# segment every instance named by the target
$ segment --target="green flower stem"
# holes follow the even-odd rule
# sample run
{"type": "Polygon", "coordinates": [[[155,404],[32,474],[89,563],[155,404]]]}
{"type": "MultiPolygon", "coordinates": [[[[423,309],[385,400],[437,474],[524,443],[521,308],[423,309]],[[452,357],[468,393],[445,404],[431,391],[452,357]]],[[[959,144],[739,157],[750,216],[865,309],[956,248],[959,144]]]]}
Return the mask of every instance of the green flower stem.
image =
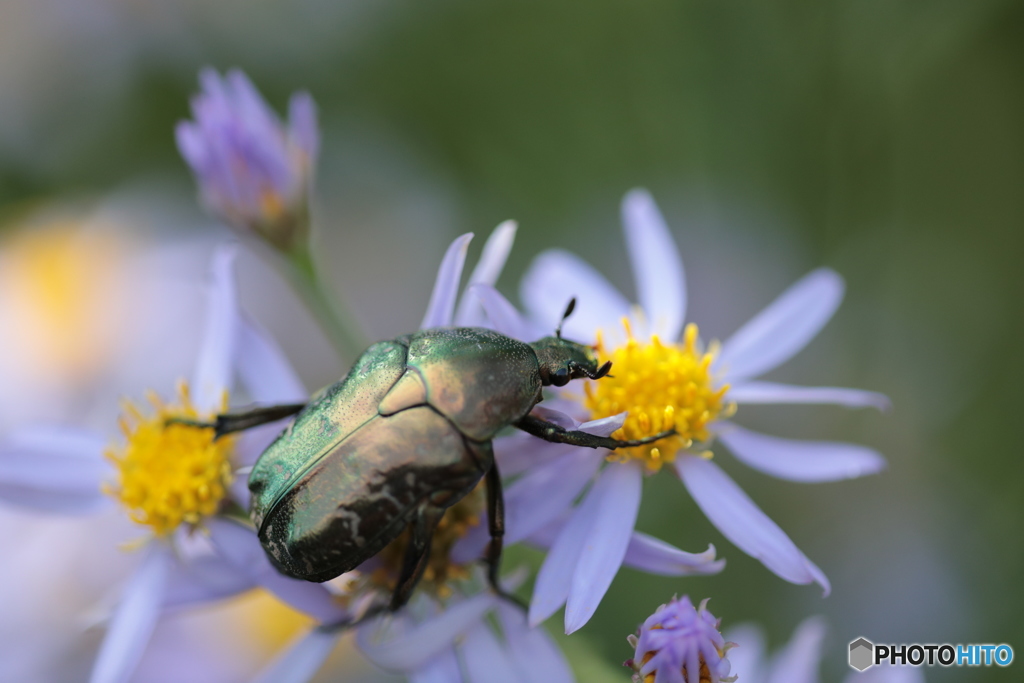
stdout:
{"type": "Polygon", "coordinates": [[[287,270],[293,285],[320,325],[344,363],[352,363],[367,346],[368,342],[347,306],[335,297],[329,297],[316,271],[316,267],[307,244],[304,242],[287,252],[290,266],[287,270]]]}

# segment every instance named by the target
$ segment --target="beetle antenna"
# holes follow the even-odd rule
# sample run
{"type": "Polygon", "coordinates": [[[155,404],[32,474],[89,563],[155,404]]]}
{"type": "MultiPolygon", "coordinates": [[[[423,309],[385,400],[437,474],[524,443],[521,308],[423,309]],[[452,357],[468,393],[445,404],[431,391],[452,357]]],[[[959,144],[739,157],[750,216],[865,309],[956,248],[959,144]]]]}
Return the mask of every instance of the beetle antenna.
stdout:
{"type": "Polygon", "coordinates": [[[555,334],[556,338],[561,338],[562,327],[565,321],[572,313],[576,304],[576,298],[574,297],[570,299],[570,300],[566,308],[556,329],[555,334]]]}

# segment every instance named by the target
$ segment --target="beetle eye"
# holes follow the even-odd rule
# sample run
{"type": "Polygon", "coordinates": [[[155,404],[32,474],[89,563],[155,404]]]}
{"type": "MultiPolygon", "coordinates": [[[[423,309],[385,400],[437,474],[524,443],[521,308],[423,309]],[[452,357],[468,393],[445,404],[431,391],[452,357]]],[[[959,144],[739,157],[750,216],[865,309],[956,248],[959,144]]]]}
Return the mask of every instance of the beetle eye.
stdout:
{"type": "Polygon", "coordinates": [[[565,386],[570,380],[569,371],[565,368],[560,368],[550,376],[552,385],[559,387],[565,386]]]}

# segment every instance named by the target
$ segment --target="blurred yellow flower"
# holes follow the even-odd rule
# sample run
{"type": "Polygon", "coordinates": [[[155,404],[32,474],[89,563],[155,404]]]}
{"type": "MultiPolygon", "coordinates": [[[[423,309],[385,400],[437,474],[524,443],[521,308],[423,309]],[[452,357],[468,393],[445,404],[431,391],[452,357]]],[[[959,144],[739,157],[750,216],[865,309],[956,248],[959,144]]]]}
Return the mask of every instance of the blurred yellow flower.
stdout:
{"type": "Polygon", "coordinates": [[[86,381],[101,371],[116,349],[119,331],[112,323],[112,312],[118,309],[125,294],[119,286],[128,245],[117,231],[79,221],[60,219],[37,226],[14,229],[0,245],[0,313],[9,360],[42,383],[86,381]]]}

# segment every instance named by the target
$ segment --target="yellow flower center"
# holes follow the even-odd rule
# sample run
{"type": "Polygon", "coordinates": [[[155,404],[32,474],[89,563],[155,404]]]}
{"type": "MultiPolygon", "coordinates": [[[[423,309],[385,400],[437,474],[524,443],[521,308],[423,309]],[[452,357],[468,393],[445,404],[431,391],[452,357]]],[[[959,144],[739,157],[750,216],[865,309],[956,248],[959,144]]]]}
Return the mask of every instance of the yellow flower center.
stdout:
{"type": "MultiPolygon", "coordinates": [[[[119,425],[127,441],[123,447],[109,449],[105,455],[117,468],[116,484],[105,486],[105,492],[119,500],[127,509],[131,520],[151,527],[157,536],[166,536],[182,524],[197,525],[203,518],[216,513],[233,477],[230,457],[233,447],[233,438],[225,437],[215,440],[213,428],[199,427],[172,420],[198,421],[212,419],[214,415],[200,415],[191,401],[187,384],[183,382],[179,386],[177,403],[167,405],[152,391],[146,397],[155,412],[147,416],[134,404],[126,401],[119,425]]],[[[225,393],[223,409],[228,405],[225,393]]]]}
{"type": "MultiPolygon", "coordinates": [[[[698,678],[692,683],[712,683],[712,679],[709,667],[707,665],[703,654],[698,654],[699,666],[698,678]]],[[[652,651],[645,654],[638,669],[647,664],[657,653],[657,651],[652,651]]],[[[656,678],[657,670],[654,670],[644,676],[643,683],[654,683],[656,678]]],[[[685,662],[681,668],[682,680],[688,682],[692,680],[690,679],[685,662]]],[[[655,627],[656,630],[661,627],[655,627]]],[[[720,656],[723,653],[719,652],[720,656]]]]}
{"type": "MultiPolygon", "coordinates": [[[[480,523],[480,516],[484,508],[484,491],[482,482],[472,492],[448,509],[435,529],[432,540],[429,559],[419,585],[440,598],[446,598],[452,594],[451,582],[468,579],[470,565],[454,563],[451,558],[451,552],[455,544],[473,527],[480,523]]],[[[400,573],[409,539],[410,532],[407,528],[402,534],[382,550],[378,556],[380,564],[367,578],[370,585],[389,592],[393,590],[400,573]]]]}
{"type": "Polygon", "coordinates": [[[625,344],[609,351],[605,346],[599,332],[598,351],[600,357],[610,359],[613,364],[610,376],[585,384],[585,405],[594,420],[628,411],[628,416],[622,428],[613,434],[614,438],[626,440],[640,439],[674,428],[677,434],[640,447],[618,449],[608,456],[610,460],[625,462],[634,459],[642,460],[649,471],[658,471],[666,462],[671,463],[679,451],[709,440],[707,425],[719,417],[727,417],[735,412],[735,404],[724,401],[729,385],[715,386],[710,370],[717,349],[702,350],[698,341],[698,327],[692,323],[686,326],[682,343],[667,345],[654,335],[649,343],[640,343],[633,335],[628,320],[623,319],[627,340],[625,344]]]}

